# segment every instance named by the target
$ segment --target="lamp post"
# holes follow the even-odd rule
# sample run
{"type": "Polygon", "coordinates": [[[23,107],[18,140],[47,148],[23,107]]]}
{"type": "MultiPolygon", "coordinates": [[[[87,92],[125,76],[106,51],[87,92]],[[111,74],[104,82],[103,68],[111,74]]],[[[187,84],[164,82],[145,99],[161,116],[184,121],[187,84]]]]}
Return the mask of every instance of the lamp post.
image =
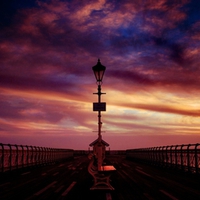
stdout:
{"type": "Polygon", "coordinates": [[[101,87],[103,78],[106,68],[106,67],[101,64],[100,59],[98,59],[98,61],[96,65],[92,67],[92,69],[93,71],[97,82],[98,88],[97,87],[98,92],[92,94],[97,94],[98,96],[98,103],[93,103],[93,111],[98,111],[98,146],[97,155],[98,165],[98,169],[99,171],[102,165],[103,160],[102,151],[102,141],[101,128],[102,124],[101,119],[101,111],[105,111],[106,109],[106,103],[102,103],[101,100],[101,95],[106,93],[102,93],[101,91],[101,87]]]}

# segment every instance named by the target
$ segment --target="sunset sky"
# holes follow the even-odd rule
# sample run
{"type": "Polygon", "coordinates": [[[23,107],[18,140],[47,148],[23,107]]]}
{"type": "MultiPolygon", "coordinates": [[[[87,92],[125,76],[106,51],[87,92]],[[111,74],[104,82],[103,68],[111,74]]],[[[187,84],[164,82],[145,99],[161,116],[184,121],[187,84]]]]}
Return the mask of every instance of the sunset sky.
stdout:
{"type": "Polygon", "coordinates": [[[179,144],[200,143],[200,4],[200,0],[98,0],[83,1],[79,0],[4,0],[0,4],[0,143],[20,144],[61,148],[88,149],[89,144],[97,138],[97,112],[93,112],[92,104],[97,101],[97,95],[92,94],[98,91],[92,67],[97,64],[98,57],[106,68],[101,91],[106,93],[101,100],[107,104],[106,112],[102,112],[103,132],[103,140],[110,144],[110,149],[125,149],[179,144]]]}

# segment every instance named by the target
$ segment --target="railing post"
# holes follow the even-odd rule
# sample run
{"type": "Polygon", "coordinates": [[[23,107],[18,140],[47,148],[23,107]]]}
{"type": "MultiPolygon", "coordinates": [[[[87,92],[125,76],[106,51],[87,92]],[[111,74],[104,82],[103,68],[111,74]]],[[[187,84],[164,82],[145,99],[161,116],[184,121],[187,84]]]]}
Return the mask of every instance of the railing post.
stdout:
{"type": "Polygon", "coordinates": [[[195,146],[195,171],[197,175],[199,173],[198,160],[198,150],[197,149],[200,144],[198,142],[195,146]]]}
{"type": "Polygon", "coordinates": [[[156,161],[156,147],[153,147],[153,154],[152,159],[153,157],[152,162],[154,165],[156,161]]]}
{"type": "Polygon", "coordinates": [[[176,145],[175,148],[175,167],[178,168],[178,162],[177,153],[177,149],[178,145],[176,145]]]}
{"type": "Polygon", "coordinates": [[[38,164],[41,165],[42,156],[42,152],[41,147],[38,147],[38,164]]]}
{"type": "Polygon", "coordinates": [[[43,149],[43,164],[46,164],[47,162],[46,158],[47,152],[47,148],[45,147],[41,148],[43,149]]]}
{"type": "Polygon", "coordinates": [[[175,146],[171,145],[173,146],[170,146],[170,165],[172,168],[173,164],[173,150],[171,149],[175,146]]]}
{"type": "Polygon", "coordinates": [[[39,151],[40,151],[38,146],[35,146],[36,150],[36,161],[38,166],[40,163],[40,156],[39,151]]]}
{"type": "Polygon", "coordinates": [[[29,166],[29,148],[26,144],[26,166],[29,166]]]}
{"type": "Polygon", "coordinates": [[[187,147],[187,162],[188,172],[191,172],[190,159],[190,149],[189,149],[191,145],[192,144],[188,144],[187,147]]]}
{"type": "Polygon", "coordinates": [[[40,159],[40,163],[42,166],[43,162],[43,147],[39,147],[39,151],[40,159]]]}
{"type": "Polygon", "coordinates": [[[47,148],[47,157],[46,158],[48,163],[50,163],[50,155],[49,157],[50,153],[50,148],[47,148]]]}
{"type": "Polygon", "coordinates": [[[31,154],[30,163],[32,167],[33,164],[33,146],[30,146],[31,150],[31,154]]]}
{"type": "Polygon", "coordinates": [[[47,152],[48,148],[47,147],[43,147],[43,164],[47,164],[47,152]]]}
{"type": "Polygon", "coordinates": [[[1,166],[2,164],[1,169],[2,167],[1,171],[4,172],[4,156],[5,158],[4,151],[4,144],[0,143],[0,144],[2,148],[1,152],[2,150],[1,154],[2,152],[1,162],[1,166]]]}
{"type": "Polygon", "coordinates": [[[34,158],[36,166],[38,163],[37,148],[36,145],[35,147],[34,145],[34,158]]]}
{"type": "Polygon", "coordinates": [[[22,151],[22,155],[21,159],[22,163],[22,169],[24,166],[24,149],[23,145],[21,145],[22,151]]]}
{"type": "Polygon", "coordinates": [[[12,168],[12,148],[10,144],[8,144],[9,150],[9,169],[11,172],[12,168]]]}
{"type": "Polygon", "coordinates": [[[161,146],[161,150],[162,162],[163,167],[165,165],[165,161],[164,150],[163,151],[164,147],[165,146],[161,146]]]}
{"type": "Polygon", "coordinates": [[[156,147],[156,162],[158,166],[159,164],[159,147],[156,147]]]}
{"type": "Polygon", "coordinates": [[[165,146],[166,156],[166,166],[169,166],[169,162],[168,151],[168,147],[170,146],[165,146]]]}
{"type": "Polygon", "coordinates": [[[18,153],[19,154],[18,147],[19,146],[15,144],[16,150],[16,167],[18,170],[19,166],[19,162],[18,164],[19,160],[18,162],[19,157],[18,153]]]}
{"type": "Polygon", "coordinates": [[[36,152],[36,146],[33,146],[33,164],[36,164],[37,163],[36,152]]]}
{"type": "Polygon", "coordinates": [[[53,149],[51,147],[50,152],[50,158],[52,164],[53,162],[53,149]]]}
{"type": "Polygon", "coordinates": [[[162,147],[160,145],[159,150],[159,159],[160,165],[163,165],[163,161],[162,150],[161,149],[162,147]]]}
{"type": "Polygon", "coordinates": [[[181,168],[183,171],[183,146],[185,145],[181,145],[181,150],[180,148],[181,152],[180,151],[181,154],[181,168]]]}

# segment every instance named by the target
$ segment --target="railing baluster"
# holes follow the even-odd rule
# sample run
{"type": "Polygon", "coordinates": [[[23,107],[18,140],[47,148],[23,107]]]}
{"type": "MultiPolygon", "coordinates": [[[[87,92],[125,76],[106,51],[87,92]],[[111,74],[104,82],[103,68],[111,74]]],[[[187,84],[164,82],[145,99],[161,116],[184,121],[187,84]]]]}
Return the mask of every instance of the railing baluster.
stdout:
{"type": "Polygon", "coordinates": [[[15,157],[16,161],[16,169],[20,168],[19,167],[18,158],[19,155],[17,154],[19,153],[18,150],[18,145],[15,144],[16,152],[16,159],[15,157]]]}
{"type": "Polygon", "coordinates": [[[70,149],[58,149],[54,148],[40,147],[24,145],[18,145],[4,144],[0,143],[0,172],[4,172],[7,170],[12,171],[10,170],[22,168],[35,165],[40,165],[47,164],[72,158],[73,158],[74,154],[73,155],[74,150],[70,149]]]}
{"type": "Polygon", "coordinates": [[[4,144],[0,143],[2,144],[0,144],[2,148],[1,153],[2,151],[1,159],[1,163],[2,167],[1,171],[4,172],[4,156],[5,158],[4,151],[4,144]]]}
{"type": "Polygon", "coordinates": [[[178,145],[176,145],[175,148],[175,168],[178,168],[178,162],[177,149],[178,145]]]}
{"type": "Polygon", "coordinates": [[[200,147],[199,143],[195,144],[188,144],[176,145],[157,147],[144,148],[136,149],[132,149],[126,150],[126,155],[127,159],[129,159],[141,161],[146,161],[151,164],[156,165],[164,166],[168,167],[172,167],[176,169],[180,169],[183,171],[192,172],[190,173],[196,172],[194,173],[199,174],[200,170],[200,149],[197,148],[200,147]]]}
{"type": "Polygon", "coordinates": [[[190,149],[189,149],[191,145],[192,144],[188,144],[187,147],[187,171],[190,172],[191,172],[190,159],[190,149]]]}
{"type": "Polygon", "coordinates": [[[195,171],[197,175],[199,173],[198,164],[198,149],[197,149],[200,144],[197,143],[195,146],[195,171]]]}
{"type": "Polygon", "coordinates": [[[9,169],[11,172],[12,168],[12,148],[10,144],[8,144],[9,150],[9,169]]]}

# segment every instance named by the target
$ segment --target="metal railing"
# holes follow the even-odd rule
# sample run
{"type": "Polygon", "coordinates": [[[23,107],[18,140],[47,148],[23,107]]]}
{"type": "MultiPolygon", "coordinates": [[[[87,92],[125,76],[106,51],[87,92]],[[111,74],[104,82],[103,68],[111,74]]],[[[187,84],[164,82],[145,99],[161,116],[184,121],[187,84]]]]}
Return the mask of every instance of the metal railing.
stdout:
{"type": "Polygon", "coordinates": [[[4,144],[0,143],[0,172],[10,171],[16,169],[32,166],[37,165],[47,164],[71,158],[73,158],[73,152],[75,152],[71,149],[62,149],[52,148],[33,146],[24,145],[8,144],[4,144]]]}
{"type": "Polygon", "coordinates": [[[171,167],[183,170],[184,171],[190,172],[198,174],[200,173],[200,143],[195,143],[197,144],[187,144],[177,145],[165,146],[146,148],[134,149],[130,149],[126,150],[126,155],[127,159],[129,159],[145,161],[152,164],[168,167],[171,167]]]}

